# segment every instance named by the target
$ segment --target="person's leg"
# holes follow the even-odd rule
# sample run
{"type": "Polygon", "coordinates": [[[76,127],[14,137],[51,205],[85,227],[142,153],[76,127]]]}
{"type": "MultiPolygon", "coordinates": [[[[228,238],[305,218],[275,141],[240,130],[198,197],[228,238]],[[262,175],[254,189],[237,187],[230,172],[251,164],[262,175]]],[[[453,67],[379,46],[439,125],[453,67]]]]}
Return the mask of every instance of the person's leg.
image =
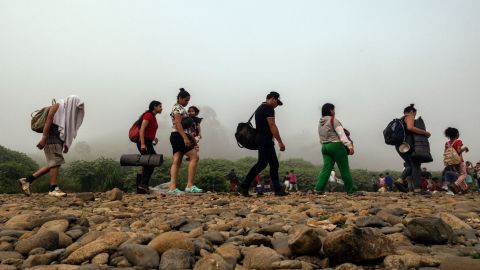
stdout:
{"type": "Polygon", "coordinates": [[[334,143],[333,147],[334,155],[334,159],[340,171],[342,178],[344,182],[346,192],[349,194],[353,193],[355,190],[352,179],[351,172],[349,166],[348,155],[346,150],[343,144],[341,143],[334,143]]]}
{"type": "Polygon", "coordinates": [[[51,168],[47,165],[42,167],[32,174],[32,175],[35,179],[40,177],[48,173],[49,173],[50,169],[51,168]]]}
{"type": "MultiPolygon", "coordinates": [[[[259,147],[258,152],[258,160],[256,164],[252,167],[246,176],[243,182],[239,185],[242,189],[247,190],[250,188],[251,184],[259,173],[265,169],[268,164],[268,158],[269,154],[268,152],[268,148],[263,147],[259,147]]],[[[274,186],[273,182],[273,178],[272,183],[274,186]]]]}
{"type": "Polygon", "coordinates": [[[455,185],[460,188],[461,191],[466,191],[468,187],[467,183],[466,182],[467,173],[466,166],[464,162],[463,161],[460,165],[459,171],[459,175],[456,181],[455,180],[455,185]]]}
{"type": "MultiPolygon", "coordinates": [[[[274,191],[274,192],[278,193],[278,192],[282,191],[282,188],[279,177],[279,163],[278,159],[274,145],[271,145],[268,149],[268,162],[270,169],[270,175],[271,181],[274,191]]],[[[289,187],[291,186],[290,184],[289,187]]]]}
{"type": "Polygon", "coordinates": [[[197,165],[199,160],[198,151],[194,149],[191,150],[185,154],[189,159],[188,174],[188,179],[187,177],[188,182],[187,184],[187,188],[191,188],[194,184],[194,181],[196,173],[197,165]]]}
{"type": "Polygon", "coordinates": [[[317,179],[317,182],[314,190],[318,192],[322,192],[324,191],[334,165],[335,164],[333,156],[330,151],[329,148],[331,148],[331,143],[327,144],[322,145],[322,152],[324,164],[320,174],[317,179]]]}
{"type": "MultiPolygon", "coordinates": [[[[154,166],[143,166],[143,168],[141,180],[139,187],[143,189],[144,191],[148,193],[149,191],[149,184],[150,180],[155,168],[154,166]]],[[[143,154],[151,155],[155,155],[156,153],[154,149],[153,142],[149,140],[146,140],[147,151],[143,154]]]]}
{"type": "Polygon", "coordinates": [[[417,162],[410,158],[411,159],[411,163],[412,173],[411,175],[413,183],[414,189],[419,190],[421,189],[421,185],[420,181],[421,177],[421,163],[417,162]]]}
{"type": "Polygon", "coordinates": [[[404,170],[403,170],[400,178],[402,181],[406,181],[409,176],[411,176],[412,172],[411,161],[410,155],[406,153],[402,153],[400,152],[398,147],[396,147],[397,152],[399,155],[404,161],[404,170]]]}
{"type": "Polygon", "coordinates": [[[58,186],[58,174],[60,166],[58,166],[50,168],[49,173],[50,171],[50,182],[51,190],[49,191],[53,191],[54,188],[58,186]]]}
{"type": "Polygon", "coordinates": [[[170,191],[172,191],[176,189],[176,185],[179,171],[179,169],[181,165],[183,157],[183,154],[180,152],[176,152],[173,156],[172,165],[170,171],[170,191]]]}

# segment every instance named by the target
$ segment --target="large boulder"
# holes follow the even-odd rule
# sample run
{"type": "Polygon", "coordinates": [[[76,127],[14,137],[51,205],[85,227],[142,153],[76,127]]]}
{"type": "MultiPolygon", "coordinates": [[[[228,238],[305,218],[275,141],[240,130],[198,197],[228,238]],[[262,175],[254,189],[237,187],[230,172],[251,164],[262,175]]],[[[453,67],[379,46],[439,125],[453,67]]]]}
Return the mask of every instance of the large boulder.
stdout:
{"type": "Polygon", "coordinates": [[[18,241],[15,247],[15,250],[20,253],[26,255],[32,250],[36,248],[42,247],[46,250],[54,250],[58,248],[59,242],[59,236],[58,232],[50,231],[41,231],[36,234],[28,238],[24,239],[18,241]]]}
{"type": "Polygon", "coordinates": [[[193,243],[184,233],[176,232],[168,232],[161,234],[151,241],[148,246],[156,250],[161,255],[168,250],[173,248],[182,249],[191,252],[193,255],[195,252],[195,247],[193,243]]]}
{"type": "Polygon", "coordinates": [[[39,231],[39,232],[48,231],[54,231],[58,233],[63,233],[67,230],[69,226],[69,222],[67,220],[63,219],[59,220],[55,220],[44,223],[41,227],[39,231]]]}
{"type": "Polygon", "coordinates": [[[317,232],[313,228],[305,227],[298,230],[290,236],[288,241],[288,245],[292,252],[297,255],[318,255],[322,247],[322,243],[317,232]]]}
{"type": "Polygon", "coordinates": [[[355,228],[337,231],[332,233],[327,236],[324,242],[324,251],[328,257],[339,263],[350,262],[361,263],[381,259],[393,253],[394,249],[392,241],[376,229],[368,228],[355,228]]]}
{"type": "Polygon", "coordinates": [[[127,245],[123,245],[121,248],[122,253],[133,266],[137,266],[142,267],[145,269],[149,269],[158,268],[160,262],[160,258],[157,251],[150,247],[142,245],[134,244],[127,245]]]}
{"type": "Polygon", "coordinates": [[[430,217],[413,218],[407,225],[408,235],[412,240],[419,243],[432,244],[443,244],[447,243],[451,238],[452,240],[453,233],[452,229],[439,218],[430,217]]]}
{"type": "MultiPolygon", "coordinates": [[[[161,258],[159,270],[175,270],[192,269],[195,262],[194,258],[190,252],[182,249],[170,249],[163,253],[161,258]]],[[[149,267],[152,268],[154,267],[149,267]]]]}

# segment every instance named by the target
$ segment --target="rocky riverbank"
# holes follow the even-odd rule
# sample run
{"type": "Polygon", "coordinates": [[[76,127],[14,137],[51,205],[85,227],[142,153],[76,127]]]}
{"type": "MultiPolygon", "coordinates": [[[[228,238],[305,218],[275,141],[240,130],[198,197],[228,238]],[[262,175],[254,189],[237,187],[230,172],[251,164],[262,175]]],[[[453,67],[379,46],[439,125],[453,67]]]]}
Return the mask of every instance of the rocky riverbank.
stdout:
{"type": "Polygon", "coordinates": [[[86,193],[69,195],[65,198],[53,198],[40,193],[27,198],[21,195],[0,195],[0,270],[10,270],[31,268],[41,270],[93,270],[106,268],[225,270],[258,269],[322,269],[326,268],[346,270],[363,269],[480,269],[480,195],[452,196],[437,194],[429,196],[366,193],[359,196],[347,196],[343,194],[329,194],[322,196],[311,194],[292,194],[287,197],[276,197],[269,195],[259,198],[245,198],[228,194],[213,194],[173,196],[157,195],[133,195],[114,190],[103,194],[86,193]]]}

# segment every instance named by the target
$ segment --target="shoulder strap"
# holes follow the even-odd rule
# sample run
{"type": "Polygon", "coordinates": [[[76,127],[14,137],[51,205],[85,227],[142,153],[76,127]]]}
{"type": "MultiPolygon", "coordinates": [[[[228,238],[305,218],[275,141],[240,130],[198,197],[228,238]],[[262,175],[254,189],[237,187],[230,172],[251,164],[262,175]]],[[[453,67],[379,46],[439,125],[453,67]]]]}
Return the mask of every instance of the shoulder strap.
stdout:
{"type": "Polygon", "coordinates": [[[251,123],[251,121],[257,112],[260,107],[261,106],[259,106],[252,115],[249,119],[247,123],[251,123]]]}

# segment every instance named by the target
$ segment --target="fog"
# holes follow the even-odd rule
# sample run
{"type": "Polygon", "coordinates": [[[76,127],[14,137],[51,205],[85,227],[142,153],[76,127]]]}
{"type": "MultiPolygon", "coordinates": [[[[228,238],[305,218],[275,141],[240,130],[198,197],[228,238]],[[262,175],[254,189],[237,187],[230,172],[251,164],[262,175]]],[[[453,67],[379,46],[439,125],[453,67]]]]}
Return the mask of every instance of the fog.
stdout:
{"type": "Polygon", "coordinates": [[[336,104],[337,118],[351,131],[357,153],[350,159],[353,168],[384,169],[401,169],[403,164],[393,148],[384,144],[382,131],[391,119],[402,116],[403,108],[414,102],[432,134],[430,141],[435,162],[426,165],[432,169],[441,169],[444,138],[443,131],[448,126],[458,127],[461,138],[471,151],[465,155],[465,160],[480,161],[479,123],[480,49],[480,1],[411,0],[395,1],[376,0],[364,1],[249,1],[113,1],[50,1],[0,0],[0,125],[0,144],[41,158],[42,153],[34,148],[40,137],[30,130],[30,113],[49,104],[52,98],[61,98],[71,94],[79,95],[85,102],[86,116],[69,158],[93,159],[100,156],[116,158],[123,153],[136,153],[136,148],[128,139],[128,129],[153,99],[163,102],[164,112],[158,116],[160,142],[156,150],[168,157],[172,154],[168,139],[171,126],[169,115],[180,87],[186,88],[192,95],[190,105],[198,105],[202,110],[204,138],[201,144],[200,157],[236,159],[257,154],[237,147],[233,134],[238,122],[246,121],[271,89],[280,92],[285,105],[276,109],[276,119],[287,148],[280,158],[303,158],[318,164],[322,161],[317,130],[321,104],[328,102],[336,104]]]}

